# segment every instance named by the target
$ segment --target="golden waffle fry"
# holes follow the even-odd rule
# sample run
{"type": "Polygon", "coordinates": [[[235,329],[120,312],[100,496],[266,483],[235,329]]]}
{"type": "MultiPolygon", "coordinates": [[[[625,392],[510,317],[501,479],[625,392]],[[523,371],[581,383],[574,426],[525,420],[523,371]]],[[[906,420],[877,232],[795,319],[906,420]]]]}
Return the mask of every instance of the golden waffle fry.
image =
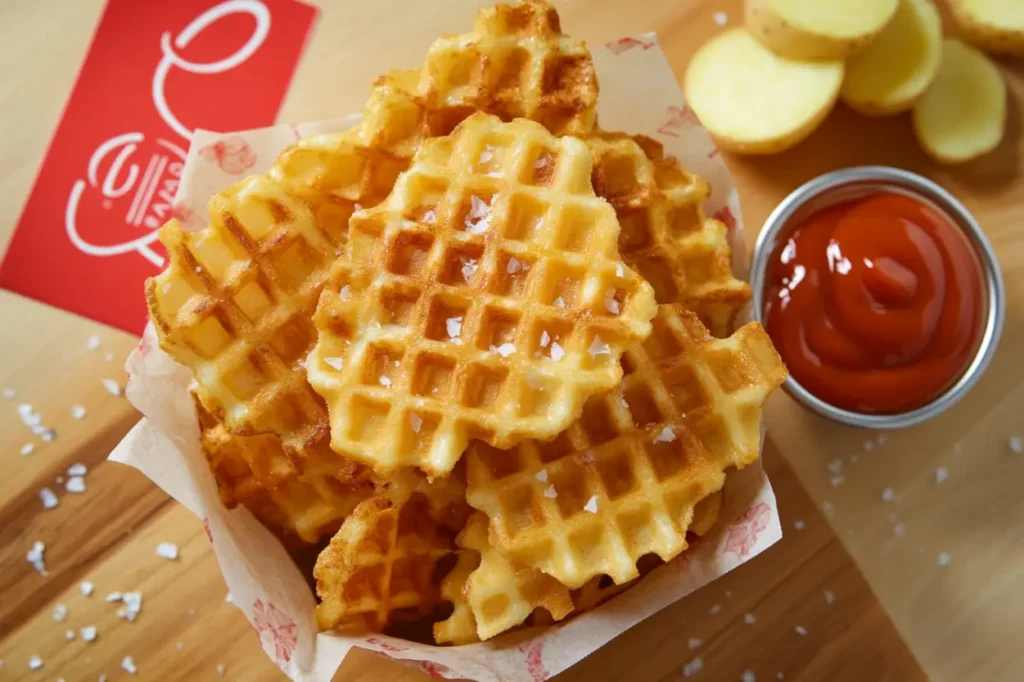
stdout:
{"type": "Polygon", "coordinates": [[[652,284],[658,303],[678,303],[695,312],[716,336],[724,337],[730,332],[737,312],[751,299],[750,285],[734,278],[731,268],[731,252],[726,227],[719,221],[706,218],[701,207],[711,191],[704,180],[683,170],[675,158],[665,158],[660,144],[646,137],[599,131],[585,138],[594,156],[593,181],[595,192],[614,205],[621,227],[618,245],[624,261],[652,284]]]}
{"type": "Polygon", "coordinates": [[[464,498],[464,487],[453,477],[431,483],[407,469],[392,479],[384,491],[358,505],[318,557],[314,571],[320,603],[317,607],[317,622],[322,630],[357,623],[373,631],[382,631],[397,611],[426,613],[439,603],[440,597],[434,576],[437,562],[455,550],[455,538],[468,516],[464,498]]]}
{"type": "Polygon", "coordinates": [[[306,365],[311,385],[327,400],[331,418],[331,444],[336,452],[373,467],[381,475],[402,466],[418,466],[431,475],[444,475],[454,466],[472,437],[505,448],[524,438],[551,438],[578,417],[585,398],[613,387],[621,379],[620,353],[647,336],[655,307],[652,288],[620,261],[616,249],[618,226],[612,206],[592,194],[587,146],[575,138],[556,138],[540,125],[520,118],[508,124],[479,113],[463,122],[450,137],[427,140],[384,204],[352,215],[347,257],[337,260],[315,316],[319,337],[306,365]]]}
{"type": "Polygon", "coordinates": [[[713,339],[694,313],[677,306],[661,305],[649,340],[627,351],[621,360],[626,373],[619,388],[588,401],[581,419],[551,442],[529,441],[508,452],[476,442],[467,453],[468,502],[490,518],[490,538],[495,547],[514,562],[544,571],[574,590],[602,573],[621,585],[637,576],[636,561],[651,552],[668,561],[687,547],[685,536],[697,503],[723,486],[726,468],[746,466],[759,456],[761,405],[769,393],[781,384],[787,373],[762,326],[752,322],[725,339],[713,339]]]}
{"type": "Polygon", "coordinates": [[[479,108],[506,116],[536,116],[558,134],[588,131],[595,117],[597,85],[590,56],[583,44],[561,35],[556,12],[544,2],[528,1],[481,11],[473,33],[439,39],[422,70],[389,72],[375,83],[361,125],[349,132],[310,138],[285,151],[268,174],[248,178],[215,196],[209,203],[210,226],[191,234],[173,219],[160,232],[170,257],[167,270],[146,282],[147,305],[164,350],[194,372],[202,404],[235,434],[277,433],[291,456],[317,451],[317,443],[327,438],[327,421],[322,402],[308,387],[302,364],[316,337],[310,320],[330,265],[346,243],[349,218],[355,208],[375,205],[390,193],[395,179],[426,137],[445,134],[479,108]]]}
{"type": "Polygon", "coordinates": [[[349,462],[347,470],[339,469],[330,476],[299,476],[276,435],[264,434],[249,437],[232,434],[196,401],[201,429],[201,446],[216,480],[222,501],[229,509],[241,503],[260,521],[289,545],[310,544],[337,530],[346,516],[361,502],[373,493],[374,487],[359,466],[349,462]]]}
{"type": "Polygon", "coordinates": [[[457,541],[464,554],[472,552],[479,557],[478,566],[470,572],[465,572],[473,560],[460,558],[460,562],[442,584],[456,608],[449,620],[435,625],[435,639],[440,643],[467,643],[471,641],[486,640],[522,623],[537,609],[544,609],[553,621],[560,621],[573,610],[573,603],[567,588],[551,577],[536,570],[515,566],[490,545],[487,536],[487,518],[481,513],[472,515],[457,541]],[[474,630],[468,630],[471,623],[475,624],[474,630]]]}
{"type": "MultiPolygon", "coordinates": [[[[479,641],[475,617],[466,596],[466,587],[470,576],[481,564],[481,554],[473,549],[460,549],[455,565],[441,581],[441,599],[453,605],[453,613],[446,619],[434,624],[433,631],[435,643],[461,645],[479,641]]],[[[456,541],[461,546],[462,533],[456,541]]]]}

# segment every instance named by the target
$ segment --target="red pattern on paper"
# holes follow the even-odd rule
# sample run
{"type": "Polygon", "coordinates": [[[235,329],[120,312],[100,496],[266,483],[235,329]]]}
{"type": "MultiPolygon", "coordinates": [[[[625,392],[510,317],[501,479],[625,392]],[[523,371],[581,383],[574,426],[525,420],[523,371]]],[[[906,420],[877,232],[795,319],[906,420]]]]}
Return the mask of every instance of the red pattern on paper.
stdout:
{"type": "Polygon", "coordinates": [[[144,333],[139,342],[137,349],[138,352],[141,357],[145,357],[151,352],[152,348],[151,340],[148,335],[144,333]]]}
{"type": "Polygon", "coordinates": [[[693,536],[693,534],[688,534],[688,545],[685,551],[674,559],[674,564],[679,575],[685,575],[689,573],[691,569],[691,558],[694,552],[698,550],[703,540],[700,536],[693,536]]]}
{"type": "Polygon", "coordinates": [[[606,43],[605,47],[614,55],[618,55],[638,47],[647,50],[657,45],[657,40],[643,40],[631,37],[628,37],[606,43]]]}
{"type": "Polygon", "coordinates": [[[212,546],[213,540],[212,532],[208,517],[203,517],[203,523],[204,529],[209,542],[212,546]]]}
{"type": "Polygon", "coordinates": [[[406,651],[409,647],[396,646],[388,642],[386,642],[376,637],[367,637],[364,641],[368,644],[373,645],[383,650],[391,652],[401,652],[406,651]]]}
{"type": "Polygon", "coordinates": [[[265,604],[258,598],[254,603],[252,621],[262,641],[264,634],[269,633],[274,643],[274,660],[279,666],[290,661],[297,644],[297,624],[289,619],[271,603],[265,604]]]}
{"type": "Polygon", "coordinates": [[[749,509],[730,526],[726,541],[725,552],[734,554],[740,559],[746,559],[755,546],[760,535],[767,527],[770,513],[770,506],[764,502],[760,502],[749,509]]]}
{"type": "Polygon", "coordinates": [[[724,206],[713,214],[713,218],[720,221],[725,224],[728,229],[732,231],[736,228],[737,224],[736,218],[731,209],[727,206],[724,206]]]}
{"type": "Polygon", "coordinates": [[[231,175],[241,175],[255,164],[258,158],[246,140],[241,135],[231,135],[204,147],[198,152],[201,158],[220,167],[222,171],[231,175]]]}
{"type": "Polygon", "coordinates": [[[544,640],[539,638],[518,645],[518,649],[525,654],[525,661],[527,672],[530,676],[533,682],[543,682],[548,679],[551,675],[544,667],[542,657],[544,645],[544,640]]]}
{"type": "Polygon", "coordinates": [[[671,137],[680,137],[680,134],[683,130],[700,125],[696,115],[691,108],[687,106],[681,107],[670,105],[667,109],[667,117],[664,123],[658,129],[658,133],[671,137]]]}
{"type": "Polygon", "coordinates": [[[451,670],[445,666],[440,664],[428,661],[401,661],[416,670],[430,676],[435,679],[451,679],[445,674],[452,674],[451,670]]]}

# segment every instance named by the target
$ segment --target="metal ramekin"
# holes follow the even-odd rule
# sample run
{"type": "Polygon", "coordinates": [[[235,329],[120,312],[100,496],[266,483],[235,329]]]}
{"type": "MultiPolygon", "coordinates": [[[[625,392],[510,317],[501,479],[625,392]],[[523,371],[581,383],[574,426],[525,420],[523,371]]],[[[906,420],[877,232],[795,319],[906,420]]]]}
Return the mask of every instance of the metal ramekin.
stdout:
{"type": "Polygon", "coordinates": [[[763,321],[764,289],[769,262],[778,244],[802,218],[829,205],[880,191],[901,193],[922,201],[936,209],[961,229],[973,247],[986,284],[983,298],[987,304],[987,316],[977,350],[972,360],[958,380],[936,399],[922,407],[902,413],[882,415],[858,413],[833,406],[812,394],[791,376],[784,382],[784,389],[803,404],[821,415],[844,424],[873,429],[897,429],[917,424],[940,414],[961,399],[977,382],[989,364],[997,348],[1005,318],[1005,292],[1001,271],[992,247],[978,222],[960,201],[934,182],[912,172],[885,166],[865,166],[844,169],[820,176],[799,187],[783,200],[767,219],[756,241],[750,279],[753,295],[754,320],[763,321]]]}

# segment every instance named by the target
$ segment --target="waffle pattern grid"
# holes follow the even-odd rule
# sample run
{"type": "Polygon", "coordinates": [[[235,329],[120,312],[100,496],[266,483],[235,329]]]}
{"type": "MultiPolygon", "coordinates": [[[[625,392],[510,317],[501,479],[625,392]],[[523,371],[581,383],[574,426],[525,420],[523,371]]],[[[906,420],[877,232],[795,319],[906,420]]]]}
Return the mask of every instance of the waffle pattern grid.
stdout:
{"type": "Polygon", "coordinates": [[[418,466],[432,476],[450,472],[472,437],[506,448],[524,438],[551,438],[577,418],[586,397],[612,388],[621,377],[620,352],[647,337],[655,308],[652,288],[616,257],[617,224],[612,207],[590,190],[590,156],[585,144],[573,138],[554,139],[541,125],[521,119],[509,124],[480,113],[464,122],[451,136],[428,141],[384,204],[353,215],[347,257],[336,262],[317,311],[318,342],[306,363],[311,383],[329,405],[333,450],[384,473],[401,466],[418,466]]]}
{"type": "Polygon", "coordinates": [[[654,330],[647,341],[623,354],[624,377],[620,388],[588,401],[580,420],[551,442],[528,441],[506,452],[475,442],[467,454],[468,502],[490,518],[490,541],[512,561],[541,570],[574,589],[603,573],[620,585],[637,577],[637,559],[653,552],[667,562],[686,548],[686,532],[699,502],[723,486],[726,468],[742,467],[756,461],[759,453],[761,405],[769,393],[783,382],[787,372],[762,327],[751,322],[726,339],[713,339],[694,313],[675,306],[662,305],[654,322],[654,330]]]}

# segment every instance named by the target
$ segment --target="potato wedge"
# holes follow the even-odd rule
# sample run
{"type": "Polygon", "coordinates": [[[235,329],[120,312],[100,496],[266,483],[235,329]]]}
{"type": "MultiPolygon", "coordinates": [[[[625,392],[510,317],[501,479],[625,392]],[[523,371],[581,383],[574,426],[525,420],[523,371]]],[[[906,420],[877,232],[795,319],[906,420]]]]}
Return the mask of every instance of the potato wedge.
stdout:
{"type": "Polygon", "coordinates": [[[896,11],[898,0],[745,0],[745,24],[754,36],[778,55],[794,59],[843,59],[865,48],[891,20],[896,11]]]}
{"type": "Polygon", "coordinates": [[[685,76],[685,90],[688,103],[719,146],[739,153],[758,154],[775,153],[791,147],[805,138],[825,119],[837,99],[845,68],[842,61],[802,62],[779,57],[759,43],[744,28],[733,28],[711,39],[692,58],[685,76]]]}
{"type": "Polygon", "coordinates": [[[960,163],[980,156],[994,149],[1002,139],[1005,130],[1007,106],[1007,92],[1005,83],[997,67],[982,52],[955,39],[946,39],[943,43],[942,61],[935,80],[913,107],[913,126],[917,139],[928,154],[942,163],[960,163]]]}
{"type": "Polygon", "coordinates": [[[898,9],[892,20],[866,49],[848,59],[841,97],[848,106],[866,115],[889,115],[908,110],[933,80],[938,72],[942,51],[942,27],[941,16],[931,0],[900,0],[898,9]]]}
{"type": "Polygon", "coordinates": [[[950,8],[956,21],[961,27],[967,41],[988,52],[1024,56],[1024,3],[1019,0],[949,0],[950,8]]]}

